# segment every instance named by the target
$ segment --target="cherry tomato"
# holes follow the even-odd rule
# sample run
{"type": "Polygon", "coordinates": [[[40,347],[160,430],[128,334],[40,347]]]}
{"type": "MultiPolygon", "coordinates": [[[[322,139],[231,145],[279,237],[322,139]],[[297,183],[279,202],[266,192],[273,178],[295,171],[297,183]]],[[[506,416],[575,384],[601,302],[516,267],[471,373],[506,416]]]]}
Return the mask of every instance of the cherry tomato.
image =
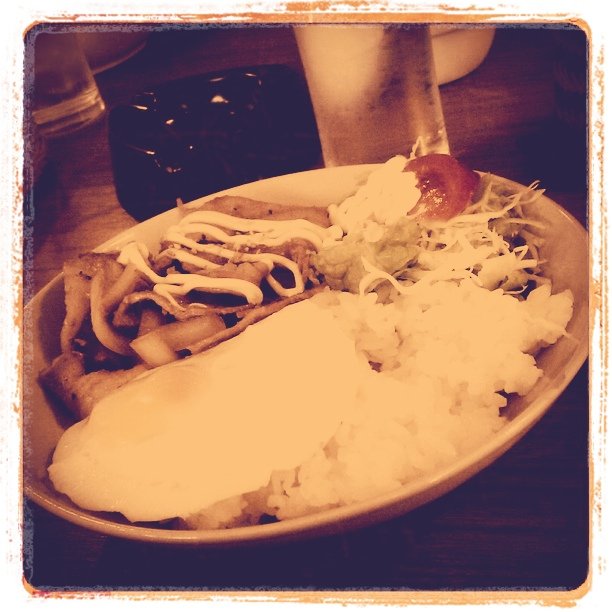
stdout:
{"type": "Polygon", "coordinates": [[[421,197],[417,205],[420,209],[423,217],[438,220],[447,220],[461,213],[468,205],[474,192],[478,186],[480,178],[478,174],[465,166],[452,156],[444,154],[429,154],[409,160],[404,169],[415,173],[418,180],[417,186],[421,192],[421,197]]]}

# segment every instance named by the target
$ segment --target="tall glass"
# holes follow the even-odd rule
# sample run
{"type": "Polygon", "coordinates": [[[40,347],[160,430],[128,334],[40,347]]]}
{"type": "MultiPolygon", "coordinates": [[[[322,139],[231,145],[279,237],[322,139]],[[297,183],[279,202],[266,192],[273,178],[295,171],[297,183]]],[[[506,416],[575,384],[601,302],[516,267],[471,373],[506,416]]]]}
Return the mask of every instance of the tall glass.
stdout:
{"type": "Polygon", "coordinates": [[[105,113],[105,105],[87,60],[75,34],[67,32],[41,32],[36,35],[34,50],[34,86],[33,117],[41,133],[46,136],[53,136],[67,133],[81,128],[100,118],[105,113]]]}
{"type": "Polygon", "coordinates": [[[409,155],[414,148],[416,155],[450,152],[435,71],[429,27],[422,25],[316,25],[298,26],[294,29],[313,105],[326,166],[382,162],[397,154],[409,155]]]}

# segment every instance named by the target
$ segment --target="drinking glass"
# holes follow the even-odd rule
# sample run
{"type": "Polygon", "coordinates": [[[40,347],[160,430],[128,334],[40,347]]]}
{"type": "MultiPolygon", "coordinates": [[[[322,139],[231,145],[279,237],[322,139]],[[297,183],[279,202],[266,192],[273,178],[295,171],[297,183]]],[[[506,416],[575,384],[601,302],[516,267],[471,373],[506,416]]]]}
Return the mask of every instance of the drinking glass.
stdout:
{"type": "Polygon", "coordinates": [[[449,153],[449,146],[436,76],[429,27],[419,24],[399,25],[359,24],[347,25],[296,25],[294,30],[315,113],[325,166],[383,162],[397,154],[449,153]]]}
{"type": "Polygon", "coordinates": [[[75,34],[68,32],[41,32],[36,35],[34,45],[34,69],[33,118],[43,136],[53,136],[74,131],[91,123],[101,117],[105,110],[105,105],[84,53],[75,34]]]}

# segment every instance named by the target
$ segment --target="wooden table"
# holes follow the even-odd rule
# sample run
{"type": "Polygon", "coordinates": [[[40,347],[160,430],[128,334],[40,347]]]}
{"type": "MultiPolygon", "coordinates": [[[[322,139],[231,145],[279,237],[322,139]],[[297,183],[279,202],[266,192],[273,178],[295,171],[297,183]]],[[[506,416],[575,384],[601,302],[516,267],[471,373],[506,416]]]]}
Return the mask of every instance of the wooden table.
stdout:
{"type": "MultiPolygon", "coordinates": [[[[448,495],[400,518],[352,533],[299,542],[220,550],[176,548],[124,541],[86,531],[51,515],[30,503],[25,503],[25,576],[31,585],[42,590],[134,589],[255,590],[390,590],[395,591],[509,589],[574,590],[584,582],[589,571],[588,375],[586,365],[542,421],[498,461],[448,495]]],[[[526,183],[539,178],[550,195],[584,223],[588,217],[585,167],[572,162],[558,141],[565,136],[554,119],[555,95],[553,72],[557,34],[545,29],[499,28],[489,56],[477,71],[441,88],[452,152],[471,166],[526,183]]],[[[33,230],[26,246],[26,299],[56,275],[67,257],[84,252],[136,222],[120,207],[115,193],[105,121],[48,145],[46,170],[32,192],[32,207],[26,210],[27,229],[33,230]]],[[[195,32],[157,31],[141,54],[96,77],[108,107],[124,102],[143,87],[183,76],[243,65],[281,63],[300,70],[299,58],[290,28],[211,28],[195,32]]]]}

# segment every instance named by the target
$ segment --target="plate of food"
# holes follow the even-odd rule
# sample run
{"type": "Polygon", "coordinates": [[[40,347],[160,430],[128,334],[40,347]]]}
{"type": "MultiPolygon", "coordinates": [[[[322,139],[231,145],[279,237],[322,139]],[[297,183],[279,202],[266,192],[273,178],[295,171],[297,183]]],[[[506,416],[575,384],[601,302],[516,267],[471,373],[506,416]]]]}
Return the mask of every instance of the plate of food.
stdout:
{"type": "Polygon", "coordinates": [[[61,518],[98,532],[134,540],[218,546],[314,536],[360,527],[403,514],[449,492],[498,458],[544,416],[584,363],[589,349],[589,297],[588,238],[584,228],[535,184],[527,186],[467,168],[452,156],[435,154],[416,158],[397,156],[385,163],[314,170],[262,180],[186,203],[140,224],[65,265],[63,273],[37,294],[25,308],[24,489],[30,499],[61,518]]]}

